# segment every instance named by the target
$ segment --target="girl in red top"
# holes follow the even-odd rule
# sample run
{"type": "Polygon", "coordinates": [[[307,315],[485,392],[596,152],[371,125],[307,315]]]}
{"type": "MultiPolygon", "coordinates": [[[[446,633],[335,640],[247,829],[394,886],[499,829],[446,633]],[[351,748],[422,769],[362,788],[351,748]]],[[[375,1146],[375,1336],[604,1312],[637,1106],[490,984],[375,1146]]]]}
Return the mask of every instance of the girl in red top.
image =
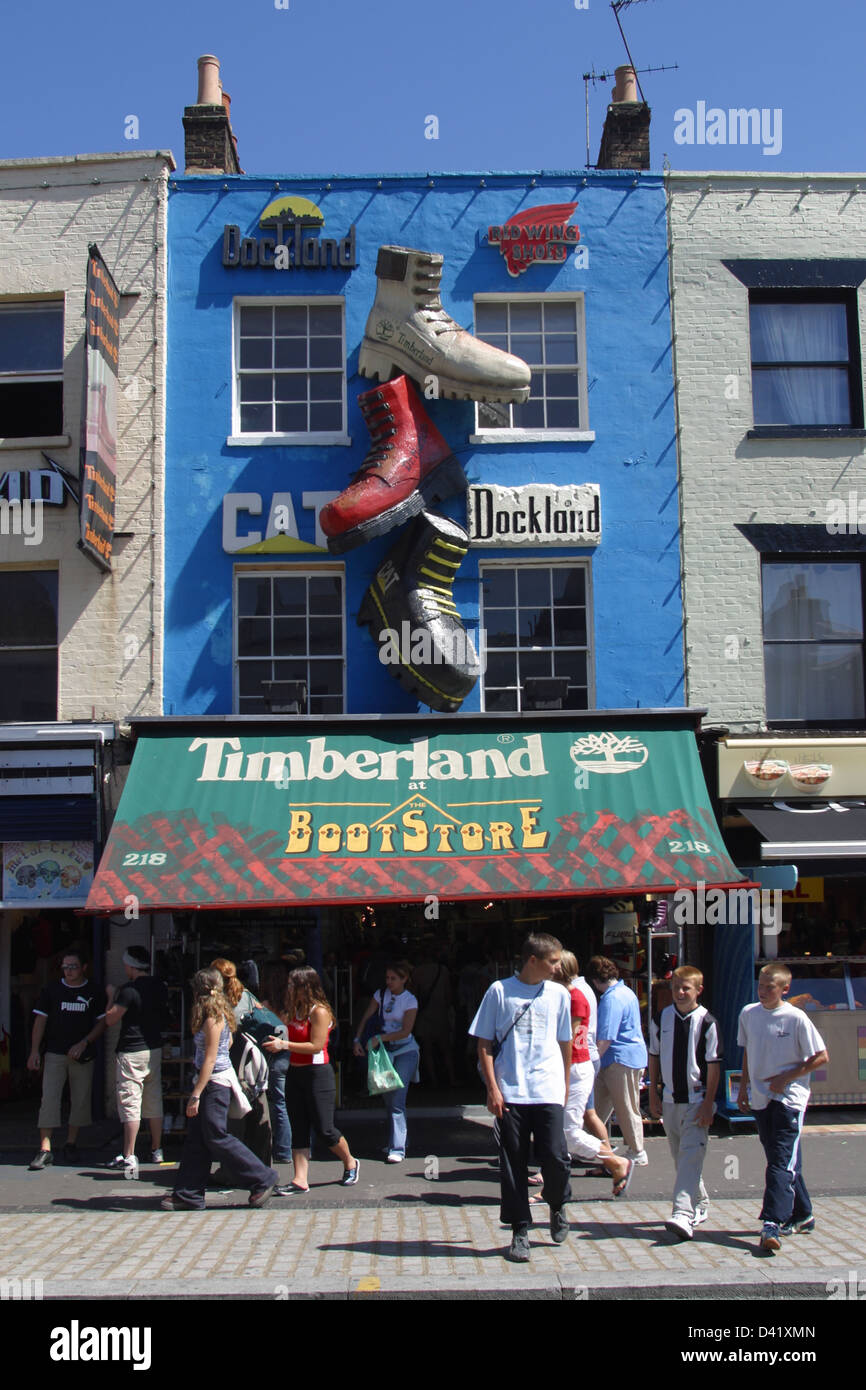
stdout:
{"type": "Polygon", "coordinates": [[[286,1080],[286,1104],[292,1132],[292,1153],[294,1168],[294,1180],[285,1195],[307,1192],[311,1137],[313,1128],[344,1166],[341,1185],[354,1185],[358,1180],[360,1165],[352,1156],[346,1140],[335,1126],[336,1081],[327,1050],[328,1036],[336,1021],[315,970],[305,967],[294,970],[289,974],[285,1018],[288,1029],[288,1039],[270,1038],[263,1045],[268,1052],[289,1051],[290,1063],[286,1080]]]}

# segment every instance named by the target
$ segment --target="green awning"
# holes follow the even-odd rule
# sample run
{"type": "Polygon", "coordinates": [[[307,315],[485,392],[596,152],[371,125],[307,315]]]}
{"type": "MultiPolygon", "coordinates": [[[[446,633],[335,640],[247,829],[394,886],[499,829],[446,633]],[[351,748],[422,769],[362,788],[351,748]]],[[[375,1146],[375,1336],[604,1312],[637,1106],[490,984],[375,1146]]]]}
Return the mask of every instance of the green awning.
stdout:
{"type": "Polygon", "coordinates": [[[125,789],[86,907],[93,912],[122,910],[133,894],[140,910],[421,901],[431,894],[445,900],[631,893],[744,882],[726,851],[701,771],[694,734],[694,717],[593,712],[587,715],[447,719],[397,723],[382,720],[288,721],[283,725],[218,721],[155,726],[139,738],[125,789]]]}

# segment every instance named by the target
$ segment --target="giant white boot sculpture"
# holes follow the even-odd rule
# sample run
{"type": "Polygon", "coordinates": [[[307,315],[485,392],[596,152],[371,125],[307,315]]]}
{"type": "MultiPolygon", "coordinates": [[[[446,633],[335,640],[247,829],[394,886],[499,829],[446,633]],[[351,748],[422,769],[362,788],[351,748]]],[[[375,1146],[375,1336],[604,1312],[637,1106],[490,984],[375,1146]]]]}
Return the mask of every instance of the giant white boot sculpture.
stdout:
{"type": "Polygon", "coordinates": [[[424,387],[434,377],[437,397],[499,402],[524,403],[530,395],[531,369],[519,358],[482,342],[461,328],[444,310],[439,299],[443,257],[435,253],[394,246],[384,246],[379,249],[376,268],[377,294],[367,322],[359,357],[359,374],[384,381],[403,371],[424,387]]]}

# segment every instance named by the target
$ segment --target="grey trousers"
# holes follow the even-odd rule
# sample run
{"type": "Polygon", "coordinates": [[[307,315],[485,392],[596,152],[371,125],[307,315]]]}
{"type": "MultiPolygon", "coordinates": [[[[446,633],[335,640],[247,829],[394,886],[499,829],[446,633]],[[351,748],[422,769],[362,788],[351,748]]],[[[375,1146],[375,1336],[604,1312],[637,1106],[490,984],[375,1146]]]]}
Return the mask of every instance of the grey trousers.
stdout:
{"type": "Polygon", "coordinates": [[[685,1217],[692,1221],[698,1206],[704,1207],[709,1204],[709,1198],[702,1180],[702,1169],[707,1146],[709,1129],[696,1123],[701,1104],[663,1103],[663,1122],[676,1171],[672,1209],[672,1214],[685,1217]]]}

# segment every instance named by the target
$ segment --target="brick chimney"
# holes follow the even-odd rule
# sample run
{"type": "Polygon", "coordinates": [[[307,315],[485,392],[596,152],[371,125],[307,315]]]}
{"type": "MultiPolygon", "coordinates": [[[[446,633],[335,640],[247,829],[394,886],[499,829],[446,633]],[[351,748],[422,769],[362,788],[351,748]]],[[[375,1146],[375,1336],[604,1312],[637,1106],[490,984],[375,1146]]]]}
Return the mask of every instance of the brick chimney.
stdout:
{"type": "Polygon", "coordinates": [[[209,53],[198,58],[198,92],[196,105],[184,108],[183,124],[185,135],[185,173],[242,173],[237,154],[237,141],[232,132],[230,120],[230,98],[223,93],[219,75],[219,60],[209,53]]]}
{"type": "Polygon", "coordinates": [[[644,101],[639,100],[635,71],[629,64],[615,69],[616,84],[612,91],[612,100],[607,111],[596,167],[600,169],[650,169],[649,133],[651,110],[644,101]]]}

